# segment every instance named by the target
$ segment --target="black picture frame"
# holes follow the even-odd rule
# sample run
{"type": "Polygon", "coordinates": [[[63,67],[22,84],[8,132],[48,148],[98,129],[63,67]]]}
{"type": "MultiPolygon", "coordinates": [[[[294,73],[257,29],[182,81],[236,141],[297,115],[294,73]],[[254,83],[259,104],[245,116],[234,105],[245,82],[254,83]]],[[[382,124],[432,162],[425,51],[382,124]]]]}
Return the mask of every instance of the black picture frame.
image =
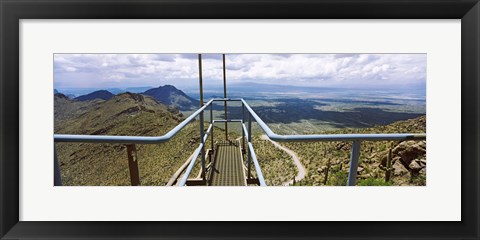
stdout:
{"type": "MultiPolygon", "coordinates": [[[[348,239],[480,239],[479,218],[479,167],[478,142],[479,110],[480,6],[477,0],[335,0],[258,0],[254,1],[248,0],[150,0],[134,1],[126,0],[114,1],[100,0],[96,1],[84,0],[0,0],[1,29],[0,58],[1,74],[0,89],[1,93],[0,100],[0,172],[0,238],[5,239],[19,239],[32,238],[37,239],[92,238],[147,239],[166,238],[170,239],[213,238],[224,239],[228,238],[243,239],[283,238],[348,239]],[[247,18],[254,19],[311,19],[325,18],[338,19],[461,19],[461,102],[462,145],[461,162],[461,211],[462,221],[458,222],[27,222],[19,221],[19,35],[19,19],[161,19],[163,18],[176,19],[194,19],[198,18],[223,19],[247,18]]],[[[259,200],[251,199],[251,205],[259,200]]]]}

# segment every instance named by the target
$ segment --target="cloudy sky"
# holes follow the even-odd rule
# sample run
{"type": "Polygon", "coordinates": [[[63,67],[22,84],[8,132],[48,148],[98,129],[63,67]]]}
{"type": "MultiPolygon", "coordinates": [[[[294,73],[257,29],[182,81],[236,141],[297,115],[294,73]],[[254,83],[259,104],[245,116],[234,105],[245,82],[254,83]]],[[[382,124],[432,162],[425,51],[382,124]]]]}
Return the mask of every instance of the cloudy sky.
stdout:
{"type": "MultiPolygon", "coordinates": [[[[323,87],[413,87],[424,86],[426,79],[426,54],[226,54],[227,84],[246,82],[323,87]]],[[[55,88],[117,88],[155,86],[170,84],[180,87],[198,87],[198,54],[54,54],[54,82],[55,88]]],[[[222,54],[202,54],[203,77],[204,85],[211,86],[223,84],[222,61],[222,54]]]]}

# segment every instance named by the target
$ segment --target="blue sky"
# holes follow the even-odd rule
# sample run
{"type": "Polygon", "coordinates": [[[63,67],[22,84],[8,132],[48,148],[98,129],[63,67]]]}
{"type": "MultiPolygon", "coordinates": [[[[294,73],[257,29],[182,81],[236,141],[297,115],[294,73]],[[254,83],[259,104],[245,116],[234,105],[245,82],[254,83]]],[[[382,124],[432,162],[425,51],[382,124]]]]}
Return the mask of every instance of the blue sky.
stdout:
{"type": "MultiPolygon", "coordinates": [[[[426,77],[426,54],[226,54],[227,80],[228,84],[247,82],[253,82],[271,84],[324,87],[345,87],[349,88],[364,87],[425,87],[426,77]]],[[[149,86],[157,86],[171,84],[180,87],[198,87],[198,54],[54,54],[54,88],[119,88],[149,86]]],[[[222,54],[202,54],[203,61],[203,78],[205,86],[223,85],[222,60],[222,54]]]]}

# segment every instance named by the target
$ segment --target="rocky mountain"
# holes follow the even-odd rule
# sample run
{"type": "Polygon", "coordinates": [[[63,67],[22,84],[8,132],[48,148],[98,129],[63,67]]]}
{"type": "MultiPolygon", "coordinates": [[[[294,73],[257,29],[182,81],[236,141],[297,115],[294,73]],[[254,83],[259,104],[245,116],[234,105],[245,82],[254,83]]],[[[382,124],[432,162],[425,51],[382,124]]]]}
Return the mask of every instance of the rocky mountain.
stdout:
{"type": "Polygon", "coordinates": [[[115,96],[115,95],[110,92],[106,90],[100,90],[84,95],[80,96],[75,98],[75,100],[82,101],[87,101],[96,99],[109,100],[115,96]]]}
{"type": "Polygon", "coordinates": [[[190,97],[182,91],[171,85],[164,85],[166,86],[161,86],[157,88],[153,88],[146,91],[141,94],[150,96],[154,98],[160,102],[164,104],[178,108],[180,110],[191,110],[199,107],[199,101],[190,97]]]}

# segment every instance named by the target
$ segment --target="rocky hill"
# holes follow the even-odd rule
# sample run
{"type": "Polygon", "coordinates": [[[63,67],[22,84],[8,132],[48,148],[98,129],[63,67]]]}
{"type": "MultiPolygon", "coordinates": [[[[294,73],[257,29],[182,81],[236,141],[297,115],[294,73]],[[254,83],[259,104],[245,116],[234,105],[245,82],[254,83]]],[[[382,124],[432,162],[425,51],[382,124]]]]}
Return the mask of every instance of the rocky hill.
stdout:
{"type": "Polygon", "coordinates": [[[82,101],[87,101],[96,99],[109,100],[115,96],[115,95],[110,92],[106,90],[98,90],[100,91],[95,91],[91,93],[77,97],[76,96],[75,100],[82,101]]]}
{"type": "Polygon", "coordinates": [[[54,96],[54,113],[55,127],[61,122],[65,120],[74,118],[79,116],[90,110],[99,103],[104,102],[103,100],[97,99],[90,101],[86,101],[84,102],[73,100],[67,96],[61,93],[56,93],[54,96]]]}
{"type": "Polygon", "coordinates": [[[181,110],[191,110],[199,107],[199,101],[188,96],[182,91],[171,85],[164,85],[166,86],[161,86],[157,88],[153,88],[146,91],[141,94],[150,96],[162,103],[169,106],[175,107],[181,110]]]}
{"type": "MultiPolygon", "coordinates": [[[[137,94],[126,93],[118,95],[107,101],[98,102],[85,107],[85,110],[76,106],[86,102],[72,101],[56,95],[55,112],[71,108],[80,110],[61,121],[56,119],[55,126],[55,133],[64,134],[113,135],[148,136],[157,136],[165,134],[183,120],[182,114],[175,110],[170,108],[150,97],[137,94]]],[[[57,143],[57,149],[62,175],[62,179],[65,185],[130,185],[127,155],[125,146],[121,144],[57,143]]],[[[137,154],[139,161],[140,180],[142,185],[164,185],[172,174],[182,165],[198,145],[198,121],[194,121],[188,125],[170,141],[162,144],[148,145],[137,145],[137,154]]]]}

